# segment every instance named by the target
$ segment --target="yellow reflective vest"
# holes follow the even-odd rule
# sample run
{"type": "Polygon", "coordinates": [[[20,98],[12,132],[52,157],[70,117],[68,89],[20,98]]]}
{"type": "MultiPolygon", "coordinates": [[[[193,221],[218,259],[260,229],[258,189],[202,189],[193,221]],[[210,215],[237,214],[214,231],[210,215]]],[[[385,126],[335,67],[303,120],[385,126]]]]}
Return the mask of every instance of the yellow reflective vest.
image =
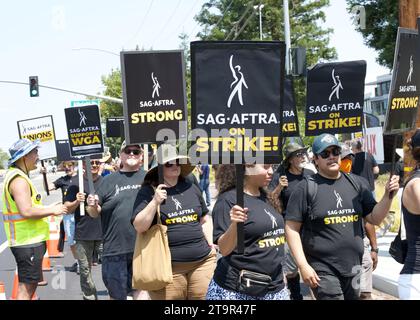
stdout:
{"type": "Polygon", "coordinates": [[[19,212],[16,204],[9,191],[9,186],[11,181],[18,176],[26,180],[31,190],[31,201],[33,207],[42,206],[41,200],[41,196],[35,188],[32,182],[24,172],[17,168],[12,167],[7,171],[4,182],[2,198],[3,206],[3,218],[5,230],[8,241],[10,247],[33,244],[45,241],[49,239],[49,226],[47,217],[39,219],[29,219],[22,216],[19,212]]]}

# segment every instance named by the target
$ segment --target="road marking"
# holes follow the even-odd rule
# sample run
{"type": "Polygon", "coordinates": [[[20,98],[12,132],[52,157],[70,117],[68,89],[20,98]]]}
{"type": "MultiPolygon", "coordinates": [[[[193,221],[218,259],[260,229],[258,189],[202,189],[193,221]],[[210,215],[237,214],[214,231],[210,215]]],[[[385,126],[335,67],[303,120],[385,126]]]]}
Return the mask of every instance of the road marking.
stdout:
{"type": "Polygon", "coordinates": [[[8,243],[6,240],[4,243],[0,245],[0,254],[8,247],[8,243]]]}

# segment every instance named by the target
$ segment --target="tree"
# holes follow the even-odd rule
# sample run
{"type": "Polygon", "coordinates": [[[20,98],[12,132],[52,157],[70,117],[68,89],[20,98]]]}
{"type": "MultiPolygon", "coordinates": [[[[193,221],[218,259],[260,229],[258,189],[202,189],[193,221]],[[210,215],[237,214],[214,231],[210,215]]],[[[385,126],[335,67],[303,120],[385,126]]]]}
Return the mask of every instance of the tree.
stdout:
{"type": "Polygon", "coordinates": [[[362,34],[366,45],[372,48],[378,52],[377,62],[381,65],[393,69],[393,64],[396,39],[399,22],[398,14],[399,12],[397,0],[347,0],[347,10],[353,14],[354,18],[360,18],[364,20],[365,24],[364,29],[362,24],[356,24],[356,30],[362,34]],[[360,15],[363,11],[359,11],[356,9],[364,7],[365,15],[366,16],[360,15]]]}
{"type": "MultiPolygon", "coordinates": [[[[210,0],[202,6],[200,13],[195,18],[203,28],[197,35],[203,40],[259,40],[260,36],[258,12],[252,6],[263,3],[262,18],[263,40],[284,40],[283,15],[283,9],[279,0],[248,1],[244,0],[210,0]]],[[[329,46],[329,39],[332,29],[322,28],[322,22],[325,22],[325,13],[321,10],[329,4],[329,0],[308,1],[304,0],[292,0],[290,4],[289,13],[290,17],[291,43],[292,47],[305,47],[307,51],[307,64],[310,66],[322,61],[328,61],[337,57],[335,49],[329,46]]],[[[296,103],[299,111],[305,110],[306,83],[304,79],[296,79],[295,84],[296,103]]],[[[305,113],[300,111],[299,116],[305,113]]]]}
{"type": "MultiPolygon", "coordinates": [[[[102,83],[105,87],[104,93],[102,94],[106,96],[122,98],[122,90],[121,71],[118,69],[113,69],[109,75],[104,75],[101,79],[102,83]]],[[[116,117],[123,116],[123,112],[122,105],[118,103],[114,103],[106,100],[102,100],[100,105],[101,115],[102,121],[105,122],[107,118],[112,117],[116,117]]],[[[105,143],[110,149],[112,155],[118,154],[120,145],[121,145],[123,139],[119,138],[111,138],[105,137],[105,143]]]]}
{"type": "Polygon", "coordinates": [[[4,165],[7,161],[9,158],[8,154],[4,151],[1,148],[0,150],[0,169],[6,169],[5,165],[4,165]]]}

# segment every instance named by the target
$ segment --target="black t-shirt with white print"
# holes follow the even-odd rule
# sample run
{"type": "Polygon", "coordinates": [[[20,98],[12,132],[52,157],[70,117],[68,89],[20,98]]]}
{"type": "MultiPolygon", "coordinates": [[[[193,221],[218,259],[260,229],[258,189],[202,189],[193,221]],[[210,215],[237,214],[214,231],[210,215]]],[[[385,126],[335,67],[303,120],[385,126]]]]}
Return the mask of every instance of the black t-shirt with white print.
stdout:
{"type": "Polygon", "coordinates": [[[112,256],[122,254],[133,253],[136,236],[136,231],[130,222],[132,215],[134,203],[138,192],[144,179],[145,171],[141,169],[134,172],[124,172],[120,171],[109,174],[104,178],[102,183],[97,191],[99,198],[99,203],[101,206],[101,218],[103,234],[103,256],[112,256]]]}
{"type": "Polygon", "coordinates": [[[67,188],[68,190],[69,186],[73,184],[73,182],[74,176],[64,175],[66,176],[63,176],[54,181],[53,183],[56,189],[61,189],[63,202],[64,204],[64,200],[67,193],[67,188]]]}
{"type": "MultiPolygon", "coordinates": [[[[281,290],[284,286],[283,279],[282,266],[284,259],[284,245],[285,241],[284,222],[282,215],[277,211],[268,203],[265,195],[262,192],[259,197],[251,196],[244,193],[244,207],[248,208],[247,219],[244,225],[244,254],[239,254],[235,248],[229,255],[219,259],[214,275],[215,282],[220,286],[226,289],[236,291],[238,280],[237,272],[241,270],[247,270],[265,274],[271,276],[272,282],[268,289],[272,292],[276,292],[281,290]]],[[[217,244],[218,240],[227,230],[231,224],[230,215],[230,210],[236,203],[236,190],[232,189],[219,195],[212,212],[213,220],[213,235],[214,243],[217,244]]]]}
{"type": "MultiPolygon", "coordinates": [[[[167,198],[164,204],[160,206],[161,220],[163,225],[167,225],[168,229],[168,238],[172,262],[192,262],[202,260],[210,253],[211,249],[204,235],[200,219],[209,212],[202,197],[201,190],[194,184],[184,181],[179,181],[177,185],[170,188],[166,188],[167,194],[167,198]]],[[[154,194],[154,190],[151,186],[147,185],[141,188],[138,193],[135,202],[131,223],[135,218],[137,213],[143,210],[153,198],[154,194]]],[[[153,223],[156,224],[156,216],[153,223]]]]}
{"type": "Polygon", "coordinates": [[[353,276],[358,272],[357,268],[361,265],[364,248],[363,243],[363,231],[362,226],[364,217],[371,213],[376,203],[370,191],[366,186],[356,175],[352,175],[356,183],[358,183],[361,191],[359,195],[347,178],[342,175],[336,180],[328,179],[316,173],[313,177],[318,186],[315,200],[312,204],[312,219],[307,212],[307,182],[303,181],[299,183],[290,198],[285,217],[286,220],[302,222],[302,241],[304,252],[309,264],[317,271],[337,272],[343,276],[353,276]]]}

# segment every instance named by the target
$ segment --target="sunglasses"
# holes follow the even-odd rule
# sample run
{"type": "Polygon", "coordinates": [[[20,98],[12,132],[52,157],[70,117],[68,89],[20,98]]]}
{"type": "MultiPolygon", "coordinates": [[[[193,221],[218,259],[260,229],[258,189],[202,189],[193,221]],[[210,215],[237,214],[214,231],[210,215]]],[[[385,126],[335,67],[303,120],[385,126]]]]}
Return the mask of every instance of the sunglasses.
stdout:
{"type": "Polygon", "coordinates": [[[302,157],[307,155],[307,153],[305,152],[298,152],[293,155],[296,157],[302,157]]]}
{"type": "Polygon", "coordinates": [[[318,154],[321,158],[326,159],[330,156],[331,153],[334,156],[339,156],[340,154],[340,149],[338,148],[334,148],[331,150],[325,150],[321,152],[318,154]]]}
{"type": "Polygon", "coordinates": [[[134,155],[138,155],[142,152],[141,151],[140,149],[124,149],[124,153],[128,155],[130,155],[132,153],[134,155]]]}
{"type": "Polygon", "coordinates": [[[99,166],[100,164],[100,162],[98,161],[91,161],[91,165],[94,166],[99,166]]]}
{"type": "Polygon", "coordinates": [[[165,163],[164,166],[168,168],[172,167],[173,165],[180,166],[179,162],[180,161],[176,160],[176,163],[165,163]]]}

